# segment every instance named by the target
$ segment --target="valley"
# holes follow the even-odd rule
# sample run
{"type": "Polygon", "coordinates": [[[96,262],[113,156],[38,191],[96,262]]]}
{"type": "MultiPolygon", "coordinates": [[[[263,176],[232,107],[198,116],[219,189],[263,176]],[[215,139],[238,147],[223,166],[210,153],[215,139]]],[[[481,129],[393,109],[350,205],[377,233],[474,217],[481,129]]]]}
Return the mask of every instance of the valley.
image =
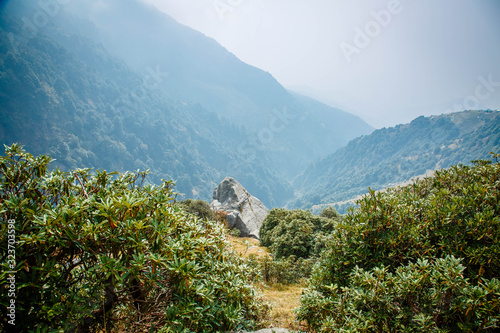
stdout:
{"type": "MultiPolygon", "coordinates": [[[[446,57],[426,51],[443,48],[444,28],[417,38],[415,30],[397,30],[422,13],[406,10],[392,20],[387,3],[357,5],[323,0],[314,4],[292,1],[287,4],[241,1],[214,2],[200,2],[192,12],[180,10],[192,2],[141,0],[0,0],[0,207],[0,283],[10,289],[0,295],[0,307],[15,319],[0,318],[0,332],[20,331],[27,332],[142,332],[146,333],[237,332],[282,328],[295,332],[494,332],[500,329],[500,163],[500,116],[496,74],[491,65],[498,43],[491,41],[491,50],[477,47],[482,61],[466,60],[469,50],[446,57]],[[203,33],[183,23],[195,17],[201,30],[208,19],[217,19],[203,33]],[[349,40],[354,30],[355,54],[337,56],[349,40]],[[258,68],[236,55],[246,49],[248,58],[270,66],[258,68]],[[395,47],[394,40],[413,40],[410,49],[395,47]],[[292,52],[279,58],[283,40],[292,52]],[[251,46],[261,37],[263,47],[255,52],[251,46]],[[248,38],[234,43],[238,31],[248,38]],[[283,19],[295,12],[293,25],[283,19]],[[266,36],[281,33],[272,43],[266,36]],[[281,7],[279,18],[269,13],[281,7]]],[[[450,7],[450,11],[476,6],[468,12],[485,16],[474,25],[487,38],[497,17],[477,3],[450,7]]],[[[456,36],[471,37],[469,20],[456,20],[464,22],[456,36]]],[[[412,5],[426,13],[436,6],[425,2],[412,5]]]]}

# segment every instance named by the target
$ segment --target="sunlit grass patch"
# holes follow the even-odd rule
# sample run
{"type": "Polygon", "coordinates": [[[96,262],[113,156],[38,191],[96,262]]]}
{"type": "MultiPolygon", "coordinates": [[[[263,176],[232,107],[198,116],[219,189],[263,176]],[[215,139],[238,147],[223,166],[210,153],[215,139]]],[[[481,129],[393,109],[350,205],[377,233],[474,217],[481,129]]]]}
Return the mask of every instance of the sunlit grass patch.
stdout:
{"type": "Polygon", "coordinates": [[[236,237],[231,235],[227,235],[227,239],[230,243],[235,251],[242,256],[247,258],[253,253],[257,258],[261,258],[266,256],[270,254],[270,251],[265,247],[259,246],[260,242],[257,239],[249,237],[250,238],[236,237]]]}
{"type": "Polygon", "coordinates": [[[270,315],[270,321],[274,327],[281,327],[297,331],[305,331],[306,327],[304,323],[297,323],[294,309],[298,307],[300,304],[299,300],[304,288],[304,284],[294,284],[288,285],[277,283],[278,284],[266,285],[262,285],[261,288],[264,298],[264,300],[270,303],[272,307],[270,315]]]}

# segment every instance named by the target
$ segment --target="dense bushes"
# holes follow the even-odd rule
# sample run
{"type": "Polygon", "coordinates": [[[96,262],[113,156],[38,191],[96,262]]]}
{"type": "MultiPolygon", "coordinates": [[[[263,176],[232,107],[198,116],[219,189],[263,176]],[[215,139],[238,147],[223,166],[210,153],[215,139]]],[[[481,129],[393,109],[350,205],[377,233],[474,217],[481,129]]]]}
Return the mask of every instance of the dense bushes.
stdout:
{"type": "Polygon", "coordinates": [[[476,285],[470,283],[463,275],[465,268],[453,255],[432,260],[420,259],[413,263],[399,267],[392,273],[388,267],[380,266],[368,271],[357,266],[348,275],[348,283],[342,287],[335,285],[324,285],[322,291],[316,290],[308,292],[301,300],[302,304],[298,318],[307,318],[309,324],[326,332],[364,332],[368,331],[389,332],[444,332],[487,331],[498,327],[500,318],[499,312],[500,304],[500,283],[499,279],[485,280],[476,285]]]}
{"type": "Polygon", "coordinates": [[[297,284],[301,283],[310,276],[315,261],[312,257],[307,259],[301,258],[297,258],[293,255],[287,258],[275,259],[269,256],[266,256],[259,258],[254,255],[249,255],[249,263],[259,275],[256,277],[255,281],[261,281],[265,283],[278,284],[297,284]]]}
{"type": "MultiPolygon", "coordinates": [[[[201,223],[172,204],[173,195],[170,182],[164,182],[161,187],[141,186],[146,174],[111,174],[101,170],[93,174],[87,169],[70,172],[48,171],[50,158],[46,156],[34,157],[15,145],[6,149],[6,156],[0,157],[0,208],[1,226],[0,263],[2,267],[0,285],[5,285],[10,271],[15,271],[16,330],[25,332],[62,330],[82,332],[102,328],[130,331],[140,331],[164,327],[165,332],[193,331],[198,332],[222,331],[254,326],[266,308],[261,306],[249,284],[248,264],[228,250],[221,224],[208,221],[201,223]],[[15,221],[15,263],[8,256],[8,220],[15,221]]],[[[1,293],[0,303],[4,310],[13,298],[6,293],[1,293]]]]}
{"type": "Polygon", "coordinates": [[[280,209],[272,209],[264,220],[260,231],[261,245],[269,247],[273,255],[272,259],[267,257],[260,260],[256,266],[262,273],[263,280],[267,283],[277,283],[286,284],[299,283],[304,279],[309,278],[316,259],[324,248],[330,234],[334,231],[336,223],[342,218],[332,206],[323,210],[320,216],[314,215],[309,211],[280,209]]]}
{"type": "Polygon", "coordinates": [[[499,201],[500,183],[500,165],[477,160],[473,166],[457,166],[436,172],[435,176],[405,187],[391,189],[384,193],[371,193],[358,202],[359,208],[350,212],[343,221],[339,223],[318,265],[314,268],[309,287],[302,299],[297,319],[307,321],[314,329],[322,331],[480,331],[500,328],[500,209],[499,201]]]}
{"type": "Polygon", "coordinates": [[[313,215],[310,211],[279,209],[272,209],[263,222],[260,232],[261,244],[270,248],[276,259],[285,258],[292,256],[303,258],[308,258],[314,256],[318,256],[323,249],[329,236],[333,231],[337,222],[340,218],[333,208],[328,208],[319,216],[313,215]]]}

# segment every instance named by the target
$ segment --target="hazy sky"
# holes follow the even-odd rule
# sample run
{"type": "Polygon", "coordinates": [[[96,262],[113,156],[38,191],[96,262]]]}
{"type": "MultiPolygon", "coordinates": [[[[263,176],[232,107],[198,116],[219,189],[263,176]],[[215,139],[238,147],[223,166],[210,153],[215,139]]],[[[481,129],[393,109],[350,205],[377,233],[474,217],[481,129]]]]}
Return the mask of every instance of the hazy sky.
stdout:
{"type": "Polygon", "coordinates": [[[410,121],[420,115],[437,114],[461,109],[500,108],[500,1],[495,0],[223,0],[142,0],[155,5],[177,20],[215,39],[242,60],[269,72],[286,87],[301,92],[360,116],[376,128],[410,121]]]}

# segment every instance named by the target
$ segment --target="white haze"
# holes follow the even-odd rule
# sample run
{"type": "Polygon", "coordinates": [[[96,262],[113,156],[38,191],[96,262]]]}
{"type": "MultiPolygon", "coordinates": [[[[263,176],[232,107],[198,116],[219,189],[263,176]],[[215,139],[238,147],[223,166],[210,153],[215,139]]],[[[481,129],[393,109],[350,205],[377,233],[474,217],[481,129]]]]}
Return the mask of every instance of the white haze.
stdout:
{"type": "Polygon", "coordinates": [[[181,23],[189,26],[213,38],[242,60],[269,72],[288,88],[306,94],[360,116],[376,128],[408,122],[421,115],[437,114],[471,108],[500,109],[500,2],[496,0],[297,0],[142,0],[155,6],[181,23]],[[360,39],[358,30],[369,31],[369,41],[360,39]],[[357,47],[357,51],[347,45],[357,47]]]}

